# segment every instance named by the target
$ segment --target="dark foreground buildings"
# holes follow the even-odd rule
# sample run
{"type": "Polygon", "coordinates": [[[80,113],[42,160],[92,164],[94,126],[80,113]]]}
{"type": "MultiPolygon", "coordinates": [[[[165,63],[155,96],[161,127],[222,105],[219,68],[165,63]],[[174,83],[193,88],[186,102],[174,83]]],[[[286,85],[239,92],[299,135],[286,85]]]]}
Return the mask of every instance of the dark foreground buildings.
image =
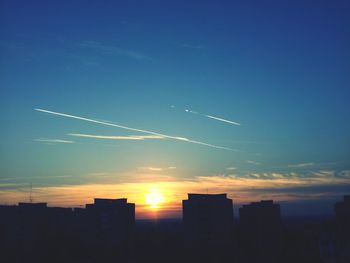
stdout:
{"type": "Polygon", "coordinates": [[[248,205],[244,205],[239,209],[240,219],[240,239],[239,246],[241,262],[280,262],[281,250],[281,218],[280,207],[278,204],[274,204],[272,200],[266,200],[259,202],[255,202],[248,205]]]}
{"type": "Polygon", "coordinates": [[[188,200],[183,200],[184,243],[188,253],[187,256],[194,262],[222,262],[229,258],[233,258],[232,252],[233,246],[233,205],[232,200],[227,198],[226,194],[188,194],[188,200]]]}
{"type": "Polygon", "coordinates": [[[59,257],[60,252],[69,246],[69,237],[72,230],[71,218],[72,214],[72,209],[66,208],[48,208],[46,203],[19,203],[19,206],[4,206],[0,207],[0,246],[1,250],[0,257],[0,262],[42,262],[52,257],[52,253],[55,252],[56,257],[59,257]]]}
{"type": "Polygon", "coordinates": [[[76,218],[80,223],[79,231],[87,242],[85,246],[90,248],[90,253],[89,258],[96,259],[93,261],[110,262],[114,262],[117,260],[127,262],[132,254],[132,249],[134,232],[135,216],[135,204],[127,203],[127,198],[115,199],[107,199],[95,198],[93,204],[87,204],[85,209],[76,211],[76,218]]]}
{"type": "Polygon", "coordinates": [[[350,195],[346,195],[348,196],[344,196],[344,200],[342,202],[338,202],[335,204],[336,224],[337,235],[339,240],[344,243],[349,243],[350,239],[350,195]]]}
{"type": "Polygon", "coordinates": [[[344,196],[344,201],[335,203],[336,225],[336,241],[334,245],[336,251],[335,255],[337,259],[342,262],[350,262],[350,195],[346,195],[348,196],[344,196]]]}
{"type": "Polygon", "coordinates": [[[0,262],[37,263],[44,262],[117,262],[128,262],[130,256],[133,234],[135,218],[135,205],[127,203],[127,199],[95,199],[95,203],[86,205],[86,209],[78,208],[77,209],[48,207],[46,203],[21,203],[17,206],[0,206],[0,262]]]}
{"type": "Polygon", "coordinates": [[[344,200],[336,203],[334,207],[335,215],[335,220],[334,224],[327,224],[325,228],[321,232],[319,243],[320,255],[323,261],[327,263],[346,263],[350,262],[350,195],[344,196],[344,200]]]}
{"type": "Polygon", "coordinates": [[[233,202],[224,194],[213,195],[203,194],[189,194],[188,200],[183,200],[183,220],[172,219],[155,221],[149,220],[142,220],[135,222],[135,205],[128,203],[126,199],[95,199],[93,204],[88,204],[83,208],[62,208],[48,207],[46,203],[20,203],[15,206],[0,206],[0,263],[39,263],[44,262],[63,263],[107,263],[111,262],[140,263],[214,262],[219,263],[271,263],[275,262],[292,263],[349,263],[350,241],[350,209],[349,196],[345,196],[344,200],[335,204],[335,217],[296,217],[285,217],[281,219],[280,206],[272,201],[255,202],[241,207],[239,211],[240,221],[233,221],[233,202]]]}

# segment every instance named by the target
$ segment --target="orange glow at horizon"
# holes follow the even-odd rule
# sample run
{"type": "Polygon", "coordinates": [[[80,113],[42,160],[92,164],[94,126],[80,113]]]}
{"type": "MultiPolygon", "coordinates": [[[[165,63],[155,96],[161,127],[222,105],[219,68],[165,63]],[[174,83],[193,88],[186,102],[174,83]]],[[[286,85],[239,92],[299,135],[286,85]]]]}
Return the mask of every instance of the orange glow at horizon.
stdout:
{"type": "MultiPolygon", "coordinates": [[[[32,195],[34,202],[48,202],[48,206],[81,207],[88,203],[92,203],[94,198],[127,198],[129,203],[136,203],[136,218],[157,218],[180,217],[182,208],[181,200],[187,199],[187,193],[206,193],[208,188],[210,193],[227,193],[229,198],[233,199],[235,205],[247,203],[253,201],[265,199],[273,199],[278,202],[279,201],[297,200],[304,197],[299,197],[292,192],[282,190],[284,189],[314,185],[313,186],[328,184],[329,185],[340,185],[349,184],[349,179],[345,178],[335,178],[331,176],[324,176],[304,179],[298,177],[290,178],[286,178],[278,174],[272,174],[273,178],[269,180],[257,178],[242,178],[230,176],[205,176],[182,180],[171,176],[163,177],[158,176],[146,177],[139,177],[129,178],[129,182],[116,183],[68,185],[35,187],[32,195]],[[264,191],[260,189],[274,189],[274,191],[264,191]]],[[[19,202],[28,202],[28,192],[20,187],[16,189],[0,190],[0,200],[1,204],[15,204],[19,202]]],[[[316,199],[327,193],[308,194],[309,199],[313,198],[316,199]]]]}

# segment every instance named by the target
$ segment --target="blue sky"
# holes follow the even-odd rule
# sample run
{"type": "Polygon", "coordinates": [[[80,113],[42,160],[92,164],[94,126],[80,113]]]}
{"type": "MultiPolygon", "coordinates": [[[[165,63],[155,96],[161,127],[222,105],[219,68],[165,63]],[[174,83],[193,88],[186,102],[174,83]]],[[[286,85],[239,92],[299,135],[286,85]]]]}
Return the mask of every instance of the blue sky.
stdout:
{"type": "MultiPolygon", "coordinates": [[[[25,192],[31,182],[35,189],[90,184],[122,184],[148,171],[155,182],[167,178],[172,182],[200,181],[200,178],[249,179],[249,188],[259,180],[267,180],[275,190],[270,192],[264,183],[259,189],[260,197],[275,198],[280,201],[313,203],[320,200],[329,203],[350,191],[350,124],[349,119],[350,71],[350,5],[345,1],[246,1],[100,1],[63,1],[49,4],[45,1],[1,1],[0,29],[1,107],[0,197],[5,204],[23,197],[11,199],[16,193],[25,192]],[[43,109],[183,138],[232,149],[228,150],[167,138],[134,137],[152,135],[36,111],[35,108],[43,109]],[[242,125],[236,125],[206,117],[207,115],[236,122],[242,125]],[[302,183],[303,187],[292,187],[293,183],[302,183]],[[275,178],[284,180],[281,186],[275,178]],[[68,134],[82,134],[86,136],[73,136],[68,134]]],[[[240,198],[233,189],[230,195],[234,200],[254,201],[254,190],[240,198]]],[[[229,191],[218,184],[211,192],[229,191]]],[[[44,198],[37,192],[37,200],[44,198]]]]}

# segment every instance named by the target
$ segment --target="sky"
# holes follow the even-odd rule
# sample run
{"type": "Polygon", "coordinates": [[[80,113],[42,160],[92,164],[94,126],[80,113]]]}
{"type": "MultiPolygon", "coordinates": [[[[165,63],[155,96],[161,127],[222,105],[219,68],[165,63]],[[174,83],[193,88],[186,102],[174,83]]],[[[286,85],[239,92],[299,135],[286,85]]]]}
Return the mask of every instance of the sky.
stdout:
{"type": "Polygon", "coordinates": [[[136,204],[137,217],[181,217],[181,201],[190,193],[226,193],[232,198],[236,211],[240,205],[263,199],[272,199],[281,204],[282,215],[332,215],[334,203],[350,192],[350,15],[349,1],[55,1],[36,1],[0,0],[0,123],[0,204],[14,204],[21,201],[47,202],[52,206],[83,206],[95,197],[119,198],[124,197],[136,204]]]}

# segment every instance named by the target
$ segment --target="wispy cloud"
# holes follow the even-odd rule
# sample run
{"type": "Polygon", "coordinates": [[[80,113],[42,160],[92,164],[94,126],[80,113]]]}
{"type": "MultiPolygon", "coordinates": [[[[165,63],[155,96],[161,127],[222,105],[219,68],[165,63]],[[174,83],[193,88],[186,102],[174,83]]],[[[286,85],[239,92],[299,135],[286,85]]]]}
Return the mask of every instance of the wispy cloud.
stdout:
{"type": "Polygon", "coordinates": [[[314,165],[314,163],[310,162],[311,163],[306,163],[292,164],[288,165],[288,167],[293,168],[298,168],[309,167],[314,165]]]}
{"type": "Polygon", "coordinates": [[[35,139],[33,140],[37,142],[48,143],[63,143],[70,144],[75,142],[73,141],[68,140],[56,139],[51,139],[41,138],[37,138],[39,139],[35,139]]]}
{"type": "Polygon", "coordinates": [[[51,111],[37,108],[33,110],[59,116],[75,119],[98,124],[119,128],[131,131],[144,133],[148,134],[162,137],[174,140],[188,142],[188,143],[197,144],[209,147],[214,148],[232,151],[236,151],[235,150],[227,147],[219,146],[203,142],[190,139],[184,137],[180,137],[162,134],[157,132],[149,131],[141,129],[129,127],[122,125],[111,123],[83,117],[68,114],[51,111]]]}
{"type": "Polygon", "coordinates": [[[147,57],[137,52],[116,46],[105,45],[99,42],[95,41],[85,41],[81,43],[78,45],[84,48],[86,48],[95,50],[105,54],[117,56],[124,56],[139,60],[144,59],[147,57]]]}
{"type": "Polygon", "coordinates": [[[250,164],[259,165],[262,163],[251,160],[247,160],[246,162],[250,164]]]}
{"type": "Polygon", "coordinates": [[[139,136],[135,135],[125,136],[114,136],[98,135],[86,134],[74,133],[70,133],[66,135],[77,137],[88,138],[100,139],[119,140],[138,140],[157,139],[165,139],[165,137],[153,135],[139,136]]]}
{"type": "Polygon", "coordinates": [[[144,167],[141,169],[146,169],[150,171],[163,171],[164,169],[165,168],[157,167],[144,167]]]}
{"type": "Polygon", "coordinates": [[[339,178],[340,177],[345,178],[349,178],[350,180],[350,170],[344,170],[338,173],[339,178]]]}
{"type": "Polygon", "coordinates": [[[87,175],[94,176],[103,176],[110,175],[110,173],[104,172],[92,172],[87,175]]]}
{"type": "Polygon", "coordinates": [[[329,177],[334,177],[336,175],[336,171],[334,170],[320,170],[315,172],[314,173],[313,171],[311,176],[316,177],[322,178],[329,177]]]}
{"type": "Polygon", "coordinates": [[[177,168],[173,166],[165,167],[156,167],[148,166],[146,167],[139,167],[140,171],[141,170],[153,171],[158,172],[171,170],[175,170],[177,168]]]}
{"type": "Polygon", "coordinates": [[[191,113],[197,115],[198,115],[212,119],[223,122],[235,125],[241,125],[240,123],[229,120],[222,118],[210,115],[204,114],[194,111],[193,111],[189,109],[185,109],[186,112],[191,113]]]}

